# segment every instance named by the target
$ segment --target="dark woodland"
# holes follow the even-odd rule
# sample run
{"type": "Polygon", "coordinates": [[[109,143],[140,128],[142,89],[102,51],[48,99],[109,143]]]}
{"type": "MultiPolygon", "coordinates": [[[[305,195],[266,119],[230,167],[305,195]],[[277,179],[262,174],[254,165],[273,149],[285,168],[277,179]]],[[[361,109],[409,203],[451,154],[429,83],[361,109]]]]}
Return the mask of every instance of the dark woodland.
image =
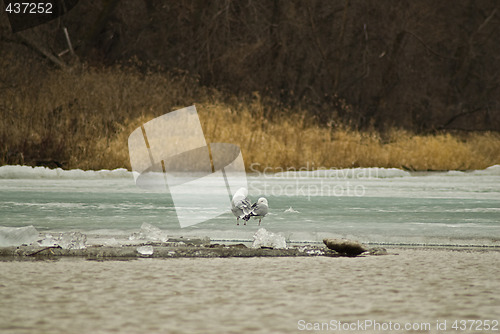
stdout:
{"type": "MultiPolygon", "coordinates": [[[[78,3],[69,13],[49,23],[13,34],[5,15],[1,15],[0,53],[5,55],[10,52],[30,63],[35,60],[42,63],[45,71],[56,67],[69,67],[76,63],[99,67],[132,61],[143,70],[181,71],[199,79],[201,84],[237,95],[258,93],[286,107],[298,107],[307,110],[323,123],[339,120],[357,129],[372,127],[381,131],[389,127],[398,127],[422,133],[443,130],[472,131],[500,131],[500,2],[491,0],[475,1],[348,1],[317,0],[313,1],[252,0],[244,1],[201,1],[119,0],[85,1],[78,3]],[[62,27],[67,27],[74,52],[60,53],[69,48],[62,27]]],[[[3,70],[1,86],[9,86],[9,73],[3,70]]]]}

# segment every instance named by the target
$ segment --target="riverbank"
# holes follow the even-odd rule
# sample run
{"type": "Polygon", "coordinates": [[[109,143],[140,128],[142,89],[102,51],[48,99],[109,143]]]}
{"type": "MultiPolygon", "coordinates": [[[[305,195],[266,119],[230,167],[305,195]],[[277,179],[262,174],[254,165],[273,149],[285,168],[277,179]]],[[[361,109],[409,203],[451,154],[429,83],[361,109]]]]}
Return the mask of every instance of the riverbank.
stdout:
{"type": "Polygon", "coordinates": [[[195,104],[206,139],[209,143],[224,142],[236,144],[241,148],[247,172],[276,171],[291,169],[310,170],[321,168],[381,167],[406,169],[412,171],[445,170],[467,170],[482,169],[500,163],[500,134],[496,132],[430,131],[423,134],[388,126],[382,131],[374,128],[361,130],[346,123],[333,112],[330,121],[320,121],[307,110],[287,108],[258,94],[237,96],[231,96],[215,89],[202,86],[199,82],[185,74],[156,72],[145,75],[135,68],[115,66],[101,69],[89,68],[72,72],[52,71],[43,76],[43,83],[29,80],[12,88],[11,93],[4,96],[3,121],[0,127],[0,165],[15,164],[90,170],[125,168],[130,169],[127,141],[130,134],[144,123],[173,110],[195,104]]]}

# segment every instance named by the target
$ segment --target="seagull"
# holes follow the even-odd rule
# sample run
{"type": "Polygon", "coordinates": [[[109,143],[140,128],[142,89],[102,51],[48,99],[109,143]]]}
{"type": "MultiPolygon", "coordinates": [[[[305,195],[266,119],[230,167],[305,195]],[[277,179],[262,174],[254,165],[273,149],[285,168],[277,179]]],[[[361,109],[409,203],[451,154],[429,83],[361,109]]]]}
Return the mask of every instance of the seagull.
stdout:
{"type": "Polygon", "coordinates": [[[256,203],[252,205],[251,210],[248,214],[243,217],[243,220],[248,221],[251,217],[255,217],[255,219],[259,218],[259,224],[258,224],[260,227],[261,221],[267,214],[268,212],[268,202],[266,198],[262,197],[261,196],[256,203]]]}
{"type": "MultiPolygon", "coordinates": [[[[239,219],[247,216],[252,211],[252,207],[251,203],[247,197],[248,191],[247,189],[242,187],[242,188],[238,189],[233,196],[231,203],[231,210],[233,214],[237,217],[237,225],[239,225],[239,219]]],[[[245,219],[244,225],[246,225],[246,221],[249,219],[245,219]]]]}

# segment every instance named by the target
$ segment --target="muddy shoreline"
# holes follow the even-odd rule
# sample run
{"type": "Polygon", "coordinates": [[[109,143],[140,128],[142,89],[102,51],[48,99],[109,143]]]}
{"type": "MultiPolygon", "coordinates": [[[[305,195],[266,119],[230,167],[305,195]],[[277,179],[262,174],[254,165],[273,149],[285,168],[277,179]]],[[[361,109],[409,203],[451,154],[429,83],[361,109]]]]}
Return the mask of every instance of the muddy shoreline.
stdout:
{"type": "Polygon", "coordinates": [[[325,247],[318,248],[306,247],[295,247],[284,249],[280,249],[260,248],[256,249],[247,247],[243,245],[232,245],[228,246],[222,245],[198,246],[191,245],[181,246],[156,245],[152,246],[153,254],[142,254],[137,250],[140,247],[127,245],[119,247],[109,246],[92,246],[82,249],[63,249],[59,247],[48,247],[30,246],[8,247],[0,248],[0,258],[13,258],[17,259],[38,258],[77,257],[92,258],[106,258],[110,259],[115,258],[216,258],[239,257],[287,257],[310,256],[343,256],[342,254],[329,250],[325,247]]]}
{"type": "MultiPolygon", "coordinates": [[[[252,248],[242,244],[233,244],[227,245],[207,242],[201,239],[187,240],[183,241],[177,241],[162,243],[147,243],[116,246],[96,245],[88,246],[82,249],[64,249],[58,246],[51,246],[47,247],[30,245],[26,246],[0,247],[0,260],[5,259],[55,258],[66,257],[77,257],[91,259],[123,259],[146,258],[218,258],[241,257],[307,257],[322,256],[335,257],[354,256],[337,252],[324,246],[312,245],[293,246],[282,249],[278,249],[266,247],[258,248],[252,248]],[[142,251],[145,246],[150,252],[142,251]]],[[[386,254],[385,249],[373,248],[361,255],[381,255],[386,254]]]]}

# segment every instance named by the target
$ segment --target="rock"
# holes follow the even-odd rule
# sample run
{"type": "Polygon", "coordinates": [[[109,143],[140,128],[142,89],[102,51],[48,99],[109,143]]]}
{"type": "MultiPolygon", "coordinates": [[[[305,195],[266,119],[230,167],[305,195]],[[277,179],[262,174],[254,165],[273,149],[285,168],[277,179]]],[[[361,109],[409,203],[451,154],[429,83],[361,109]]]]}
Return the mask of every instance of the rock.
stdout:
{"type": "Polygon", "coordinates": [[[16,227],[0,227],[0,247],[20,246],[24,244],[29,245],[37,241],[39,234],[33,225],[22,227],[14,228],[16,227]]]}
{"type": "Polygon", "coordinates": [[[345,239],[337,239],[325,238],[323,241],[326,246],[330,249],[340,253],[352,256],[356,256],[368,250],[359,242],[345,239]]]}
{"type": "Polygon", "coordinates": [[[253,236],[254,240],[251,248],[261,248],[263,247],[277,249],[283,249],[287,248],[285,238],[284,236],[270,232],[269,232],[264,228],[260,228],[253,236]]]}

